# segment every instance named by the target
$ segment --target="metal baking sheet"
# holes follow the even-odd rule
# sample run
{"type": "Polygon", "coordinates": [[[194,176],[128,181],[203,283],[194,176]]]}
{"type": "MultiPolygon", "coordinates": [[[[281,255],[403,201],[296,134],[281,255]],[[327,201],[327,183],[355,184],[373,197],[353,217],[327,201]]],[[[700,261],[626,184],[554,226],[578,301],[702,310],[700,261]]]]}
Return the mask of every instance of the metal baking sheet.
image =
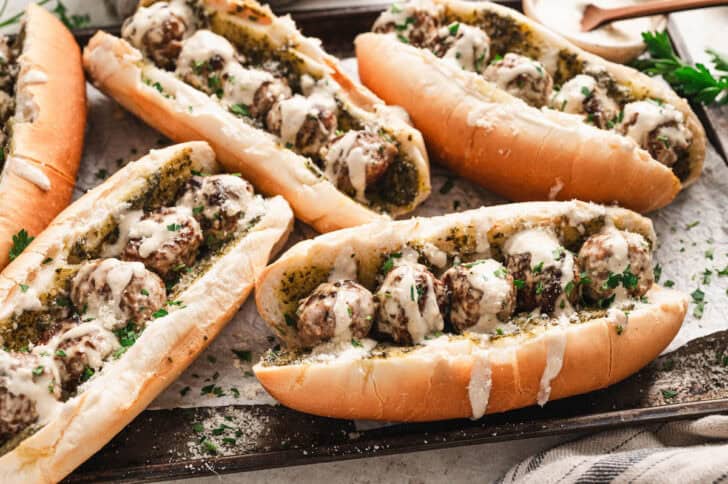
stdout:
{"type": "MultiPolygon", "coordinates": [[[[726,310],[725,279],[717,273],[728,261],[728,235],[715,208],[728,189],[728,171],[712,150],[702,184],[679,198],[674,205],[653,217],[663,244],[658,251],[658,260],[664,265],[663,280],[674,279],[678,287],[689,292],[699,285],[705,292],[707,302],[702,319],[690,315],[687,329],[673,345],[678,350],[662,357],[626,381],[599,392],[548,403],[544,408],[529,408],[487,417],[478,421],[460,420],[423,424],[376,424],[312,417],[273,404],[248,372],[259,353],[247,351],[249,339],[256,339],[259,346],[270,344],[250,300],[209,350],[153,404],[116,437],[68,478],[69,482],[149,480],[285,466],[600,429],[629,424],[670,420],[728,411],[728,331],[723,331],[726,310]],[[234,371],[219,370],[220,365],[234,366],[234,371]],[[235,348],[243,349],[235,359],[230,356],[235,348]],[[705,277],[713,278],[713,285],[705,285],[705,277]],[[211,393],[217,386],[225,395],[211,393]]],[[[136,159],[147,149],[169,142],[91,89],[88,141],[76,195],[95,185],[128,159],[136,159]],[[127,140],[137,141],[131,149],[127,140]]],[[[289,10],[305,34],[321,38],[328,51],[343,58],[352,56],[352,40],[357,33],[368,30],[383,5],[307,11],[289,10]]],[[[426,215],[504,202],[495,196],[433,166],[433,197],[416,213],[426,215]]],[[[312,231],[298,223],[297,237],[311,236],[312,231]]],[[[77,32],[82,44],[92,31],[77,32]]]]}

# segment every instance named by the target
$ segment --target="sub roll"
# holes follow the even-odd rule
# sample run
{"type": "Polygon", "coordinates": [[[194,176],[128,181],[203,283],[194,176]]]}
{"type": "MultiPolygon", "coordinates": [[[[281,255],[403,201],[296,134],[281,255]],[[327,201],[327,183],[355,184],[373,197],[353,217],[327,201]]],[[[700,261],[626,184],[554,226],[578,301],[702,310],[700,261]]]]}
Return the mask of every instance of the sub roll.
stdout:
{"type": "Polygon", "coordinates": [[[569,202],[531,202],[483,208],[455,214],[376,224],[343,230],[298,243],[262,272],[256,283],[256,300],[259,312],[283,343],[283,348],[270,350],[254,368],[257,378],[274,398],[293,409],[326,417],[396,421],[424,421],[468,417],[475,418],[596,390],[620,381],[646,365],[666,347],[680,329],[688,305],[686,295],[654,284],[652,253],[656,243],[651,221],[629,210],[573,201],[569,202]]]}
{"type": "Polygon", "coordinates": [[[404,107],[422,132],[434,157],[452,170],[512,200],[569,200],[573,198],[608,204],[616,203],[643,213],[663,207],[700,176],[705,155],[706,137],[699,121],[685,100],[676,95],[666,84],[626,66],[615,64],[586,52],[515,11],[493,3],[452,0],[419,0],[393,5],[376,20],[371,33],[361,34],[355,42],[361,80],[386,101],[404,107]]]}
{"type": "Polygon", "coordinates": [[[0,181],[0,270],[14,259],[30,238],[39,234],[70,201],[82,152],[86,117],[86,92],[80,50],[73,36],[55,16],[35,4],[30,4],[26,10],[19,33],[13,39],[0,35],[0,181]]]}
{"type": "Polygon", "coordinates": [[[408,213],[426,198],[430,190],[428,158],[420,133],[411,127],[404,111],[389,106],[345,74],[337,60],[323,51],[318,41],[302,36],[288,16],[280,18],[253,0],[208,0],[196,2],[172,0],[143,3],[124,24],[121,39],[99,31],[91,40],[84,53],[85,68],[94,84],[168,137],[178,141],[204,139],[210,142],[227,170],[244,172],[250,181],[264,193],[283,195],[291,204],[298,218],[322,232],[408,213]]]}
{"type": "Polygon", "coordinates": [[[132,162],[63,211],[0,276],[0,431],[0,482],[58,482],[96,452],[137,415],[199,355],[234,314],[253,288],[255,277],[284,242],[292,226],[293,212],[281,197],[266,199],[254,193],[248,181],[235,175],[221,173],[212,150],[205,142],[190,142],[151,152],[140,160],[132,162]]]}

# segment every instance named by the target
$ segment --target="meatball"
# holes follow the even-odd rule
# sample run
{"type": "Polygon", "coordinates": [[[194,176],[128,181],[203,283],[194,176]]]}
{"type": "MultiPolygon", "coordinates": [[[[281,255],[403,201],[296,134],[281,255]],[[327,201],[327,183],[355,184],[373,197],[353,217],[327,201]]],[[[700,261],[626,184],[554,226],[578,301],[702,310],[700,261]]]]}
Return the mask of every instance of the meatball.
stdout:
{"type": "Polygon", "coordinates": [[[183,0],[173,0],[169,2],[157,2],[147,7],[140,7],[133,16],[127,19],[122,26],[122,37],[139,49],[156,64],[161,67],[169,69],[173,68],[182,47],[182,41],[191,34],[195,27],[195,15],[183,0]]]}
{"type": "Polygon", "coordinates": [[[59,370],[60,381],[64,392],[68,394],[73,393],[79,385],[88,379],[103,366],[105,359],[120,347],[118,340],[112,332],[90,323],[83,323],[62,334],[56,348],[54,359],[59,370]]]}
{"type": "Polygon", "coordinates": [[[0,91],[0,123],[6,123],[8,119],[12,116],[15,108],[15,102],[12,96],[3,91],[0,91]]]}
{"type": "Polygon", "coordinates": [[[201,226],[207,242],[222,241],[228,240],[237,230],[239,222],[245,215],[248,206],[255,197],[253,188],[250,183],[238,176],[224,174],[208,176],[194,176],[186,183],[182,196],[178,199],[177,206],[190,208],[194,217],[201,226]]]}
{"type": "Polygon", "coordinates": [[[515,234],[508,239],[504,247],[506,266],[509,273],[513,278],[517,296],[516,302],[518,311],[530,311],[537,308],[543,313],[550,314],[566,305],[564,298],[574,301],[576,294],[573,290],[574,268],[574,259],[572,254],[561,246],[554,234],[544,229],[536,228],[522,231],[515,234]]]}
{"type": "Polygon", "coordinates": [[[648,151],[652,157],[666,166],[671,167],[687,155],[692,139],[692,133],[686,127],[683,113],[672,106],[651,101],[640,101],[625,105],[621,123],[616,127],[617,131],[635,140],[640,146],[648,151]]]}
{"type": "Polygon", "coordinates": [[[223,74],[228,64],[237,60],[237,54],[235,48],[227,39],[208,30],[200,30],[183,42],[182,47],[177,64],[176,73],[185,82],[202,91],[220,97],[224,95],[223,74]]]}
{"type": "Polygon", "coordinates": [[[287,81],[283,78],[274,76],[270,73],[259,69],[248,69],[237,63],[230,63],[223,74],[224,90],[223,99],[231,105],[238,105],[243,112],[247,109],[247,114],[257,119],[264,119],[275,103],[280,100],[290,98],[292,93],[287,81]]]}
{"type": "Polygon", "coordinates": [[[503,58],[490,64],[483,73],[485,79],[494,83],[500,88],[505,90],[512,95],[521,99],[533,106],[538,107],[545,106],[551,95],[553,84],[552,78],[540,62],[527,57],[512,53],[507,53],[503,58]]]}
{"type": "Polygon", "coordinates": [[[128,236],[129,240],[122,252],[122,259],[129,261],[140,261],[148,268],[166,279],[172,277],[187,267],[191,266],[194,262],[203,239],[203,235],[199,223],[195,219],[190,209],[186,207],[161,208],[160,209],[143,215],[140,220],[129,228],[128,236]]]}
{"type": "Polygon", "coordinates": [[[460,333],[467,329],[478,332],[486,332],[494,330],[498,322],[506,322],[515,310],[516,292],[513,283],[513,278],[500,263],[492,259],[485,259],[452,267],[443,275],[443,279],[450,295],[450,322],[460,333]]]}
{"type": "Polygon", "coordinates": [[[654,282],[650,246],[643,236],[639,234],[620,230],[610,227],[588,238],[581,247],[577,257],[577,263],[580,270],[585,277],[581,281],[582,292],[589,300],[596,301],[609,298],[616,294],[626,293],[633,297],[640,297],[648,291],[654,282]]]}
{"type": "Polygon", "coordinates": [[[39,406],[46,402],[37,402],[30,395],[39,395],[43,401],[47,399],[52,403],[60,397],[60,390],[57,384],[52,365],[48,364],[50,360],[34,354],[24,353],[11,353],[0,349],[0,442],[4,441],[20,432],[37,421],[39,406]]]}
{"type": "Polygon", "coordinates": [[[353,130],[334,139],[325,154],[324,158],[326,175],[338,188],[346,193],[354,195],[358,201],[366,202],[365,190],[371,185],[378,181],[394,161],[398,153],[398,149],[394,144],[371,132],[363,130],[359,131],[353,130]]]}
{"type": "Polygon", "coordinates": [[[551,98],[550,107],[554,109],[573,114],[586,115],[587,122],[591,123],[600,128],[610,127],[619,114],[619,107],[615,101],[609,97],[605,89],[599,85],[595,78],[587,75],[580,74],[567,81],[558,92],[551,98]]]}
{"type": "Polygon", "coordinates": [[[379,305],[378,312],[379,318],[377,328],[379,332],[389,335],[395,342],[402,344],[414,344],[419,343],[430,333],[443,330],[444,326],[443,314],[446,308],[447,300],[447,294],[444,284],[438,279],[424,266],[420,264],[405,262],[392,269],[385,278],[375,297],[379,305]]]}
{"type": "Polygon", "coordinates": [[[378,18],[373,27],[373,31],[377,33],[385,33],[394,32],[401,41],[412,44],[417,47],[427,47],[431,45],[437,36],[439,26],[438,13],[432,9],[426,9],[414,4],[403,5],[393,5],[378,18]]]}
{"type": "Polygon", "coordinates": [[[17,53],[15,50],[10,44],[7,36],[0,36],[0,90],[8,92],[12,92],[19,70],[19,66],[16,60],[17,53]]]}
{"type": "Polygon", "coordinates": [[[268,130],[279,136],[286,147],[295,148],[301,153],[307,155],[318,155],[335,133],[337,126],[337,117],[335,100],[322,95],[314,95],[307,97],[296,95],[292,97],[276,102],[268,113],[266,119],[266,125],[268,130]]]}
{"type": "Polygon", "coordinates": [[[70,298],[74,305],[82,314],[83,318],[96,318],[102,320],[107,329],[111,330],[124,327],[129,320],[141,324],[151,317],[153,313],[163,306],[166,300],[165,286],[157,275],[149,271],[140,262],[125,262],[111,258],[84,262],[71,282],[70,298]]]}
{"type": "Polygon", "coordinates": [[[486,33],[479,28],[456,22],[446,27],[442,27],[439,31],[436,43],[433,50],[435,54],[466,70],[481,73],[486,66],[490,55],[490,39],[486,33]]]}
{"type": "Polygon", "coordinates": [[[301,343],[308,348],[330,340],[341,341],[366,337],[370,331],[375,313],[375,304],[371,292],[364,287],[351,280],[343,280],[319,285],[311,295],[300,301],[297,310],[298,319],[297,324],[298,332],[301,343]]]}

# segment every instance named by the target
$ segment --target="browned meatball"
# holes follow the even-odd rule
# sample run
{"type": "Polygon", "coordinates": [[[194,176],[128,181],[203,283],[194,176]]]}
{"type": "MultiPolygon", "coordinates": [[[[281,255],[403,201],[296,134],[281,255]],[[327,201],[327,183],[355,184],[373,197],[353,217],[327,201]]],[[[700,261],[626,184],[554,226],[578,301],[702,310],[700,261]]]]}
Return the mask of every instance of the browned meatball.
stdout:
{"type": "Polygon", "coordinates": [[[129,229],[129,240],[122,253],[122,260],[141,262],[148,268],[166,279],[172,277],[193,264],[203,239],[202,231],[191,210],[185,207],[161,208],[160,209],[142,216],[141,220],[129,229]]]}
{"type": "Polygon", "coordinates": [[[290,98],[292,94],[287,82],[284,78],[276,77],[271,80],[264,82],[255,92],[253,102],[250,107],[252,116],[259,119],[264,119],[269,111],[271,110],[276,102],[280,100],[290,98]]]}
{"type": "Polygon", "coordinates": [[[24,353],[11,353],[0,349],[0,442],[8,439],[37,421],[38,415],[36,404],[27,394],[23,393],[24,389],[29,389],[35,393],[33,387],[37,386],[43,397],[56,399],[60,397],[60,387],[56,384],[51,365],[47,364],[50,360],[34,354],[24,353]]]}
{"type": "Polygon", "coordinates": [[[692,134],[686,126],[683,113],[670,105],[651,101],[640,101],[625,105],[622,122],[616,127],[617,131],[633,139],[643,148],[649,151],[651,156],[665,165],[671,167],[688,154],[689,149],[692,142],[692,134]]]}
{"type": "Polygon", "coordinates": [[[91,318],[102,319],[109,329],[124,327],[129,320],[141,325],[151,317],[153,313],[163,306],[166,300],[166,292],[164,284],[158,276],[137,262],[126,262],[111,258],[85,262],[71,282],[71,300],[84,319],[91,318]]]}
{"type": "Polygon", "coordinates": [[[486,332],[494,330],[497,323],[507,321],[515,309],[516,293],[513,283],[513,278],[500,263],[492,259],[486,259],[455,266],[448,270],[442,277],[450,295],[450,322],[460,332],[468,329],[479,332],[486,332]]]}
{"type": "Polygon", "coordinates": [[[439,29],[437,38],[432,48],[433,52],[447,61],[465,70],[480,73],[487,67],[490,54],[490,38],[482,29],[458,22],[454,22],[449,25],[439,29]]]}
{"type": "Polygon", "coordinates": [[[334,139],[325,155],[325,172],[327,176],[341,190],[356,197],[360,201],[366,201],[365,192],[367,188],[378,181],[394,161],[398,153],[396,145],[369,131],[360,131],[352,130],[334,139]]]}
{"type": "Polygon", "coordinates": [[[517,307],[519,311],[531,311],[539,307],[542,313],[550,314],[554,312],[558,298],[562,293],[562,270],[556,266],[543,267],[533,266],[531,254],[527,253],[506,255],[506,268],[513,278],[517,296],[517,307]]]}
{"type": "Polygon", "coordinates": [[[195,27],[195,18],[193,12],[183,1],[175,0],[169,2],[157,2],[147,7],[140,7],[133,16],[127,19],[122,26],[122,36],[154,61],[159,66],[163,68],[173,68],[182,46],[182,41],[195,27]]]}
{"type": "Polygon", "coordinates": [[[250,183],[238,176],[223,174],[208,176],[194,176],[185,185],[183,194],[178,201],[178,205],[191,209],[194,217],[199,223],[204,233],[206,241],[210,243],[227,240],[237,231],[240,219],[244,217],[249,204],[254,199],[254,190],[250,183]]]}
{"type": "Polygon", "coordinates": [[[447,292],[443,283],[438,279],[424,266],[420,264],[405,262],[392,269],[386,276],[375,297],[379,305],[378,331],[388,335],[396,342],[402,344],[420,343],[429,334],[443,330],[444,326],[443,316],[447,302],[447,292]]]}
{"type": "Polygon", "coordinates": [[[79,385],[87,380],[102,367],[105,359],[121,346],[113,333],[96,325],[88,323],[84,323],[71,329],[62,335],[56,347],[54,358],[58,369],[63,391],[69,394],[73,393],[79,385]]]}
{"type": "Polygon", "coordinates": [[[330,340],[348,340],[352,338],[362,338],[367,336],[371,328],[375,312],[375,305],[371,292],[364,287],[351,280],[343,280],[332,283],[324,283],[318,286],[310,296],[300,301],[297,310],[298,319],[297,323],[298,333],[301,343],[308,348],[330,340]]]}
{"type": "Polygon", "coordinates": [[[281,137],[281,141],[286,147],[293,148],[305,155],[317,155],[333,136],[337,127],[337,119],[335,103],[333,99],[322,102],[319,96],[304,97],[300,95],[296,95],[291,98],[277,101],[267,115],[266,124],[268,130],[281,137]]]}
{"type": "Polygon", "coordinates": [[[503,58],[490,64],[482,74],[485,79],[492,82],[512,95],[535,107],[541,107],[547,104],[553,88],[553,81],[550,75],[541,63],[533,59],[513,53],[507,53],[503,58]]]}
{"type": "Polygon", "coordinates": [[[436,12],[419,8],[413,5],[393,5],[389,10],[383,13],[375,23],[372,30],[377,33],[385,33],[394,32],[401,41],[412,44],[417,47],[428,47],[433,43],[437,35],[440,23],[436,12]]]}
{"type": "Polygon", "coordinates": [[[595,78],[589,75],[579,74],[566,82],[550,101],[550,107],[567,113],[585,115],[585,121],[603,129],[611,126],[617,118],[619,111],[619,107],[615,101],[608,96],[606,89],[601,86],[595,78]]]}
{"type": "Polygon", "coordinates": [[[577,261],[580,270],[586,277],[581,279],[581,285],[584,295],[592,301],[599,301],[609,298],[618,291],[623,290],[633,297],[640,297],[648,291],[654,282],[650,246],[642,235],[631,232],[618,230],[614,228],[607,228],[596,234],[589,237],[582,246],[578,254],[577,261]]]}
{"type": "Polygon", "coordinates": [[[222,98],[224,94],[224,73],[228,65],[236,65],[239,57],[235,48],[227,39],[208,30],[200,30],[184,41],[179,57],[175,73],[187,83],[204,92],[222,98]]]}

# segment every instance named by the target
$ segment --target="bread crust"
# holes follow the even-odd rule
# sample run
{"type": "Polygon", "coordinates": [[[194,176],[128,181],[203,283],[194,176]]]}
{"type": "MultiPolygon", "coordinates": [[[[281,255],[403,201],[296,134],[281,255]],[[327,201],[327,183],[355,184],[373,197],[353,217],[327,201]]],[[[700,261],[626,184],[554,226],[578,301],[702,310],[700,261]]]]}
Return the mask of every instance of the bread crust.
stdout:
{"type": "Polygon", "coordinates": [[[19,59],[18,89],[30,96],[35,107],[34,119],[13,123],[7,160],[0,181],[0,270],[9,262],[9,251],[12,245],[12,236],[24,228],[32,237],[41,232],[60,211],[70,203],[82,152],[86,117],[86,91],[80,49],[72,35],[56,17],[37,5],[31,3],[26,10],[25,39],[19,59]],[[21,174],[29,167],[46,179],[39,183],[21,174]],[[29,80],[28,73],[45,76],[46,81],[29,80]]]}
{"type": "MultiPolygon", "coordinates": [[[[309,160],[281,146],[277,138],[262,130],[246,124],[201,92],[189,86],[169,72],[162,71],[143,59],[141,53],[125,41],[99,31],[91,40],[84,52],[84,64],[94,84],[149,124],[175,141],[206,140],[213,146],[221,163],[230,171],[241,171],[262,192],[269,195],[282,195],[289,201],[299,219],[311,225],[320,233],[390,218],[387,214],[378,213],[358,203],[340,191],[322,175],[308,168],[309,160]],[[142,81],[142,77],[161,84],[164,93],[142,81]]],[[[419,179],[416,197],[409,206],[392,212],[393,216],[409,212],[429,195],[430,187],[428,157],[421,134],[410,125],[407,116],[397,109],[387,106],[363,86],[354,82],[342,71],[338,61],[324,52],[318,44],[300,34],[288,17],[276,18],[268,8],[253,2],[242,2],[249,8],[255,8],[257,21],[245,26],[271,38],[273,45],[294,45],[309,64],[331,76],[342,87],[342,92],[364,117],[380,121],[390,129],[415,166],[419,179]]],[[[222,0],[210,1],[205,5],[238,19],[244,19],[247,10],[236,10],[238,2],[222,0]]]]}
{"type": "Polygon", "coordinates": [[[648,212],[667,205],[681,189],[693,183],[701,173],[705,153],[706,137],[699,121],[685,100],[679,97],[667,86],[628,67],[611,63],[580,49],[524,16],[499,5],[483,2],[474,3],[451,0],[434,1],[466,16],[473,11],[492,11],[510,17],[554,53],[563,50],[576,54],[582,59],[604,65],[615,79],[650,97],[659,97],[682,112],[693,137],[690,153],[690,173],[682,184],[669,168],[654,159],[629,138],[588,125],[571,115],[555,111],[544,111],[528,106],[476,75],[451,66],[429,52],[398,41],[391,35],[369,33],[360,35],[355,41],[360,76],[363,82],[387,102],[403,106],[426,138],[434,157],[454,171],[512,200],[567,200],[575,198],[602,203],[614,202],[640,212],[648,212]]]}
{"type": "MultiPolygon", "coordinates": [[[[284,199],[276,197],[268,200],[266,213],[250,233],[237,242],[216,261],[211,268],[177,297],[184,303],[149,325],[126,354],[112,365],[107,365],[101,373],[87,384],[82,393],[64,403],[56,417],[10,452],[0,457],[0,479],[4,482],[57,482],[97,451],[137,415],[168,385],[178,376],[215,337],[250,293],[257,273],[263,268],[272,254],[280,248],[292,227],[293,215],[284,199]]],[[[196,168],[214,173],[218,170],[212,149],[204,142],[192,142],[153,151],[143,158],[124,167],[106,181],[66,209],[0,277],[0,308],[13,304],[13,291],[19,282],[31,282],[40,275],[41,260],[47,257],[62,259],[66,245],[94,223],[102,220],[130,193],[142,183],[144,177],[155,172],[179,153],[187,152],[196,168]]]]}
{"type": "MultiPolygon", "coordinates": [[[[542,380],[552,349],[564,344],[560,368],[548,384],[551,389],[545,400],[562,398],[599,389],[624,379],[654,359],[671,341],[681,326],[688,304],[686,295],[654,285],[647,295],[649,302],[631,311],[627,320],[617,312],[581,323],[544,327],[528,332],[490,339],[462,336],[445,336],[429,341],[411,350],[382,357],[353,356],[335,359],[310,360],[278,366],[262,362],[253,367],[257,377],[270,394],[283,404],[300,411],[329,417],[400,421],[425,421],[467,417],[499,412],[545,402],[539,394],[545,389],[542,380]],[[485,406],[477,397],[477,390],[483,390],[489,384],[485,406]],[[482,374],[485,368],[491,373],[487,380],[482,374]]],[[[287,275],[334,260],[341,254],[354,254],[360,267],[371,261],[381,261],[380,256],[400,249],[409,242],[423,243],[441,240],[455,227],[473,226],[482,234],[493,228],[528,223],[542,225],[567,217],[581,223],[601,216],[623,229],[640,233],[654,245],[655,237],[650,220],[628,210],[575,202],[533,202],[490,207],[437,217],[376,224],[344,230],[298,243],[262,272],[256,282],[256,301],[259,312],[288,346],[296,347],[296,334],[280,334],[279,323],[283,318],[279,298],[287,275]]]]}

